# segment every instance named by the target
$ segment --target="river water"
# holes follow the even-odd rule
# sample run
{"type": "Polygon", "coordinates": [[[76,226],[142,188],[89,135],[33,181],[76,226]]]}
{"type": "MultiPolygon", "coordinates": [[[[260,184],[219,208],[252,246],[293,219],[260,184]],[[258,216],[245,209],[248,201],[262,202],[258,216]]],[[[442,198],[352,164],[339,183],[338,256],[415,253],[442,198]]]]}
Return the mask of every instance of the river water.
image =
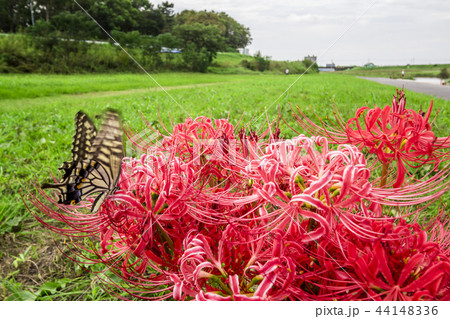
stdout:
{"type": "Polygon", "coordinates": [[[439,78],[422,77],[418,77],[414,79],[416,82],[432,84],[441,85],[442,80],[439,78]]]}

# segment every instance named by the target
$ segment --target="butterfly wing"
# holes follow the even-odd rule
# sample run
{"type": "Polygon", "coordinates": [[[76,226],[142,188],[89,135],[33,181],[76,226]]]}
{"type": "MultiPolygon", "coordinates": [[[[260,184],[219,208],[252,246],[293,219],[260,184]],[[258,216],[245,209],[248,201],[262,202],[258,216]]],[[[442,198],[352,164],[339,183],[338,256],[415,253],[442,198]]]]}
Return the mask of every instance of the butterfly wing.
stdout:
{"type": "Polygon", "coordinates": [[[59,203],[66,204],[77,204],[81,199],[81,191],[75,187],[77,179],[76,172],[81,166],[82,161],[86,159],[92,145],[97,132],[91,119],[83,112],[79,111],[75,117],[75,124],[76,128],[72,144],[72,160],[67,162],[63,162],[62,166],[59,169],[64,171],[61,181],[55,184],[45,183],[42,186],[43,189],[50,188],[54,188],[59,190],[61,195],[60,196],[59,203]]]}
{"type": "Polygon", "coordinates": [[[72,149],[73,161],[77,162],[85,159],[90,150],[92,146],[97,133],[96,129],[91,119],[87,115],[80,111],[76,115],[76,130],[73,141],[72,149]]]}
{"type": "Polygon", "coordinates": [[[97,133],[96,129],[91,119],[84,113],[80,111],[75,116],[76,131],[73,137],[72,150],[72,161],[68,162],[63,162],[62,166],[59,169],[64,171],[63,177],[62,179],[63,181],[72,175],[73,168],[76,168],[77,164],[85,159],[86,159],[97,133]]]}
{"type": "Polygon", "coordinates": [[[110,110],[105,113],[103,124],[99,132],[94,140],[90,151],[87,155],[85,162],[85,170],[91,171],[82,182],[83,197],[88,196],[94,193],[101,192],[94,202],[91,211],[96,212],[99,208],[107,196],[115,192],[120,177],[122,158],[123,160],[123,131],[121,121],[117,112],[110,110]]]}
{"type": "Polygon", "coordinates": [[[64,162],[62,168],[65,172],[62,181],[57,184],[43,184],[41,188],[54,188],[60,191],[60,198],[59,203],[67,205],[73,205],[79,202],[83,199],[95,193],[100,193],[92,206],[91,211],[96,213],[107,196],[111,194],[116,190],[118,181],[120,177],[121,165],[123,154],[123,145],[122,138],[123,134],[122,125],[118,113],[112,110],[105,113],[103,123],[97,135],[95,128],[92,122],[86,115],[81,112],[77,113],[76,120],[77,127],[74,139],[72,152],[73,156],[72,162],[64,162]]]}

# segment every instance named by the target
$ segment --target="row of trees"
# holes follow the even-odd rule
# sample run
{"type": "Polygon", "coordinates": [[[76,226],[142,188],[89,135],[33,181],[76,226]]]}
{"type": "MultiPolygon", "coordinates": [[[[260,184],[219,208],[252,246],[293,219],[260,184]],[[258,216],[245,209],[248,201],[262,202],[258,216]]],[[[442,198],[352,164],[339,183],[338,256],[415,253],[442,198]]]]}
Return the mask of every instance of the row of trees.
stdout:
{"type": "MultiPolygon", "coordinates": [[[[219,51],[235,51],[239,48],[247,46],[251,41],[250,31],[227,14],[223,12],[186,10],[180,13],[175,14],[173,3],[165,2],[155,5],[145,0],[106,0],[102,1],[88,0],[78,0],[79,4],[109,33],[122,45],[142,50],[151,59],[157,60],[162,48],[181,49],[185,63],[194,71],[205,71],[219,51]]],[[[23,30],[38,39],[37,43],[42,49],[51,50],[56,46],[61,45],[60,41],[87,40],[105,40],[109,38],[86,13],[72,0],[0,0],[0,29],[4,32],[15,33],[23,30]]],[[[77,46],[71,45],[64,45],[72,50],[77,46]]]]}

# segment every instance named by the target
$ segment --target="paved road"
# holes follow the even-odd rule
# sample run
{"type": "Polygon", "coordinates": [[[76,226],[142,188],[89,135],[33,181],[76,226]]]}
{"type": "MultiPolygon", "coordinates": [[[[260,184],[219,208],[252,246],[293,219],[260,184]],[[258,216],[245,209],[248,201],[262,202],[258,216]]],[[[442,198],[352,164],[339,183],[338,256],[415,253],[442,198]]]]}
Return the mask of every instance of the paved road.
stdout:
{"type": "Polygon", "coordinates": [[[377,82],[382,84],[391,85],[400,88],[404,88],[408,90],[431,95],[448,100],[450,100],[450,85],[445,85],[447,86],[426,83],[422,83],[411,80],[394,79],[384,78],[360,77],[360,78],[377,82]]]}

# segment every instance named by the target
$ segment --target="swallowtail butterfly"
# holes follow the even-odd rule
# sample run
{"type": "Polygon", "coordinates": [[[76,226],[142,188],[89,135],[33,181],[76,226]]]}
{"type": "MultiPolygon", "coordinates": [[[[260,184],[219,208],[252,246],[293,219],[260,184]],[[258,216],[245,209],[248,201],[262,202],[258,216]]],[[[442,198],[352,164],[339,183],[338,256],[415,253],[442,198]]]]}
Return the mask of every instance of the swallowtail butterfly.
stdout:
{"type": "Polygon", "coordinates": [[[98,134],[93,123],[89,117],[82,112],[78,112],[75,119],[76,127],[76,131],[73,138],[72,151],[72,161],[68,162],[64,162],[60,170],[64,171],[61,181],[59,183],[51,184],[47,183],[42,185],[42,189],[49,188],[57,189],[60,193],[59,203],[66,205],[74,205],[92,194],[99,193],[92,206],[91,211],[96,213],[106,198],[117,190],[117,184],[120,178],[121,166],[123,155],[123,143],[122,139],[123,133],[121,121],[117,112],[109,110],[105,113],[102,125],[98,134]]]}

